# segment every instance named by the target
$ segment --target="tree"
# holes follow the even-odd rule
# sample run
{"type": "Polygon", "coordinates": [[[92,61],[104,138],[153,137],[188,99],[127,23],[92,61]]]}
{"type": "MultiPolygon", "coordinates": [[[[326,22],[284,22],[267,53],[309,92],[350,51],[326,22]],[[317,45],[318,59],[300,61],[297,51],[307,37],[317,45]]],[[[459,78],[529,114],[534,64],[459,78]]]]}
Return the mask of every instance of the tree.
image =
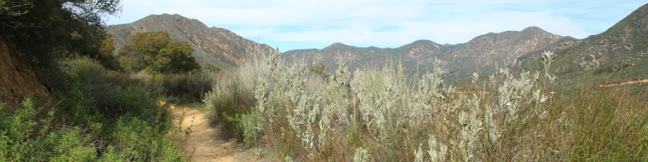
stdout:
{"type": "Polygon", "coordinates": [[[7,40],[22,56],[26,60],[34,60],[41,63],[46,63],[60,56],[81,55],[89,56],[93,58],[99,57],[99,48],[106,35],[106,33],[102,25],[101,18],[103,15],[114,14],[120,9],[119,0],[0,0],[0,39],[7,40]]]}
{"type": "Polygon", "coordinates": [[[107,34],[105,38],[102,41],[99,47],[99,54],[96,59],[102,63],[107,69],[116,70],[120,69],[119,64],[114,55],[115,49],[113,36],[109,34],[107,34]]]}
{"type": "Polygon", "coordinates": [[[120,0],[0,0],[0,41],[5,41],[19,58],[26,64],[34,68],[41,81],[49,87],[60,87],[62,79],[56,65],[56,59],[67,56],[88,56],[92,58],[101,58],[99,49],[106,34],[102,24],[101,17],[105,15],[111,15],[117,13],[120,8],[120,0]]]}
{"type": "Polygon", "coordinates": [[[19,16],[23,14],[26,14],[28,10],[34,4],[29,0],[0,0],[0,16],[19,16]]]}
{"type": "Polygon", "coordinates": [[[193,56],[192,58],[193,49],[185,42],[176,41],[171,38],[167,32],[146,32],[144,33],[137,33],[131,36],[126,44],[119,50],[119,60],[121,65],[128,71],[133,71],[148,70],[152,72],[167,73],[184,73],[198,71],[200,67],[193,56]]]}
{"type": "Polygon", "coordinates": [[[101,42],[106,35],[102,25],[101,17],[104,15],[113,14],[120,10],[119,0],[0,0],[0,32],[2,39],[6,39],[15,44],[18,48],[28,50],[23,53],[36,54],[51,53],[46,51],[63,50],[87,55],[98,54],[98,49],[101,42]],[[34,45],[38,46],[38,50],[34,49],[34,45]]]}

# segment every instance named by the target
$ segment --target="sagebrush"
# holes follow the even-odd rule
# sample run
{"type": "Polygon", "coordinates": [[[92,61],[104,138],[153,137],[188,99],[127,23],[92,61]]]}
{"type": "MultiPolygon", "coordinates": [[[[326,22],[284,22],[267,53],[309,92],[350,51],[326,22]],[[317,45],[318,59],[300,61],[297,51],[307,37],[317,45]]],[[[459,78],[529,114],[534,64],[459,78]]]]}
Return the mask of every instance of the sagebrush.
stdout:
{"type": "Polygon", "coordinates": [[[545,67],[536,71],[514,71],[504,68],[482,80],[476,73],[469,85],[455,86],[443,81],[444,70],[436,60],[429,73],[407,75],[399,64],[393,64],[378,68],[367,68],[350,72],[344,63],[340,63],[336,73],[328,76],[313,73],[308,66],[296,64],[286,64],[276,55],[244,65],[234,78],[217,81],[215,87],[206,101],[208,107],[221,117],[239,117],[229,122],[240,137],[249,143],[270,145],[283,158],[311,161],[519,161],[646,160],[648,151],[645,103],[632,100],[622,91],[614,91],[592,86],[584,86],[569,93],[560,89],[560,79],[549,72],[554,57],[552,52],[546,52],[541,59],[545,67]]]}

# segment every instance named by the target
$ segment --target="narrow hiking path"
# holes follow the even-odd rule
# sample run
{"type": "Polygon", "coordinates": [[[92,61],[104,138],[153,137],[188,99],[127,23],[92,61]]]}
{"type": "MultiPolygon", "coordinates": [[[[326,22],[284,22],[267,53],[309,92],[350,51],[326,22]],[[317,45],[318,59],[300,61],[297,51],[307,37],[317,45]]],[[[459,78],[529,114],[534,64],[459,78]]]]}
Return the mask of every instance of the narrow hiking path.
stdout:
{"type": "Polygon", "coordinates": [[[234,139],[230,139],[226,137],[223,128],[211,126],[209,118],[206,113],[195,108],[184,106],[175,107],[173,104],[171,108],[175,121],[179,122],[182,131],[179,139],[182,151],[187,155],[191,155],[191,161],[209,162],[213,161],[224,162],[247,161],[274,161],[269,158],[258,147],[250,148],[246,148],[234,139]],[[186,135],[185,130],[188,130],[188,135],[186,135]]]}
{"type": "Polygon", "coordinates": [[[639,84],[648,83],[648,79],[643,79],[639,80],[634,80],[617,83],[613,83],[611,84],[599,85],[602,87],[614,87],[619,86],[630,85],[639,84]]]}

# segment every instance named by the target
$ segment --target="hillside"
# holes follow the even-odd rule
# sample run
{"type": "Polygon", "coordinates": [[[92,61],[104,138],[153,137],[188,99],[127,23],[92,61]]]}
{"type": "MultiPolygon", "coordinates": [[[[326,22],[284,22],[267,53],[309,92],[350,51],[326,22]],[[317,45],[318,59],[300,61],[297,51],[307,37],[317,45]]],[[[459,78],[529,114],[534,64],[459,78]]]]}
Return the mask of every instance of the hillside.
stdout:
{"type": "Polygon", "coordinates": [[[648,78],[648,46],[648,5],[644,5],[601,34],[591,36],[572,47],[557,51],[558,56],[555,69],[558,74],[568,77],[585,75],[590,76],[600,77],[607,81],[617,82],[648,78]]]}
{"type": "MultiPolygon", "coordinates": [[[[551,51],[555,51],[557,57],[553,67],[554,72],[567,84],[576,85],[584,81],[600,84],[612,84],[628,82],[632,82],[636,80],[642,80],[648,77],[648,44],[648,5],[644,5],[602,33],[590,36],[582,40],[577,40],[569,37],[565,37],[560,40],[556,46],[552,46],[544,50],[551,51]]],[[[523,56],[518,59],[520,63],[521,67],[528,69],[537,69],[539,66],[539,57],[542,51],[538,51],[523,56]]]]}
{"type": "Polygon", "coordinates": [[[545,31],[537,27],[529,27],[519,31],[508,31],[500,33],[489,33],[475,38],[466,43],[455,46],[443,59],[448,62],[447,67],[455,72],[454,76],[462,77],[474,72],[489,73],[494,69],[496,64],[502,66],[510,64],[516,59],[527,54],[556,46],[563,37],[545,31]]]}
{"type": "Polygon", "coordinates": [[[46,96],[49,94],[49,90],[40,82],[34,70],[26,64],[21,61],[13,52],[4,40],[0,39],[0,77],[0,99],[0,103],[4,101],[16,106],[21,101],[23,97],[33,97],[46,96]]]}
{"type": "Polygon", "coordinates": [[[173,39],[188,42],[194,50],[193,54],[199,63],[203,64],[214,64],[222,68],[228,69],[239,65],[252,55],[269,53],[275,50],[269,46],[264,44],[260,44],[244,38],[226,29],[214,27],[210,28],[198,20],[188,18],[178,15],[163,14],[161,15],[152,15],[141,19],[132,23],[109,26],[107,31],[113,35],[116,49],[119,49],[133,33],[144,32],[161,31],[168,32],[173,39]]]}

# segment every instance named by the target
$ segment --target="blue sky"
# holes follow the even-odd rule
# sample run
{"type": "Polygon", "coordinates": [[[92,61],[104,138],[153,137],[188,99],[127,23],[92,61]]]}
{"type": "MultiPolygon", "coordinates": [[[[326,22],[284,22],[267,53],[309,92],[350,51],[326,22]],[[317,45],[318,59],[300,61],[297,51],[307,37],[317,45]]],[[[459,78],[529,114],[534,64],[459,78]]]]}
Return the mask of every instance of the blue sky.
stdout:
{"type": "Polygon", "coordinates": [[[107,24],[115,24],[128,23],[152,14],[170,13],[200,20],[209,26],[226,28],[246,38],[278,48],[282,51],[307,48],[322,48],[336,42],[357,46],[396,47],[421,39],[428,39],[442,44],[447,43],[453,44],[466,42],[476,36],[490,32],[499,32],[511,30],[520,30],[529,26],[537,26],[556,34],[581,38],[602,32],[647,2],[648,0],[560,0],[527,1],[523,0],[409,0],[123,0],[123,10],[116,16],[108,16],[107,24]]]}

